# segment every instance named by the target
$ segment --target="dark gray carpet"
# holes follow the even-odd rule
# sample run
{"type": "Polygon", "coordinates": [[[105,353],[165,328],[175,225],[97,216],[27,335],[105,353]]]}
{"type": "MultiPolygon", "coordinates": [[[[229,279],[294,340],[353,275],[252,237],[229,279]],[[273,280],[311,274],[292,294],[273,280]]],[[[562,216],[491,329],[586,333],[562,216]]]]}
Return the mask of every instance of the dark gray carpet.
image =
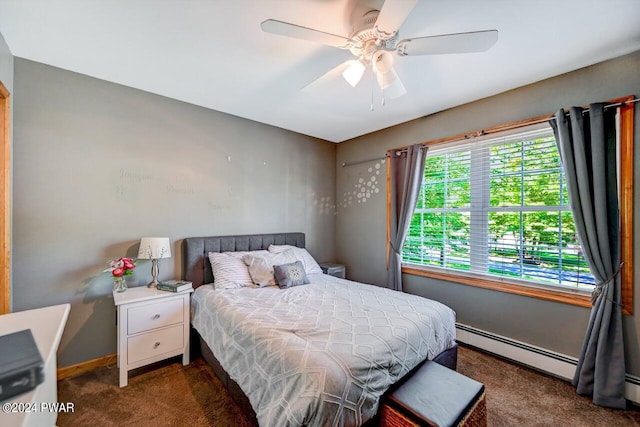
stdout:
{"type": "Polygon", "coordinates": [[[459,372],[486,385],[488,425],[498,427],[525,426],[565,426],[569,427],[640,426],[640,409],[632,405],[625,411],[603,408],[592,404],[589,398],[578,395],[570,383],[561,380],[467,347],[460,346],[458,365],[459,372]]]}
{"type": "MultiPolygon", "coordinates": [[[[148,426],[235,426],[246,427],[250,425],[228,395],[207,364],[200,358],[184,368],[177,358],[173,360],[131,372],[128,387],[118,388],[118,368],[101,368],[74,378],[65,379],[58,383],[60,402],[74,402],[76,413],[61,413],[58,418],[58,426],[121,426],[125,425],[148,426]]],[[[458,371],[485,384],[487,392],[487,408],[489,425],[498,427],[507,426],[640,426],[640,410],[634,406],[625,411],[613,410],[593,405],[588,398],[577,395],[569,383],[533,371],[467,347],[460,347],[458,371]]]]}

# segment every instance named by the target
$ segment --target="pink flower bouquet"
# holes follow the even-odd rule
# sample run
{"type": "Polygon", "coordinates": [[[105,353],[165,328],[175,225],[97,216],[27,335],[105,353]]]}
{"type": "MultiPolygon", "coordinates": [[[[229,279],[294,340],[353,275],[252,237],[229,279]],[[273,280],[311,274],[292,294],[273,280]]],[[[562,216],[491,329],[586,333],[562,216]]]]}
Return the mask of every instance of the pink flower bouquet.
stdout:
{"type": "Polygon", "coordinates": [[[105,272],[111,272],[113,277],[118,277],[127,276],[133,274],[133,270],[135,267],[135,261],[131,258],[121,258],[109,261],[109,268],[105,269],[105,272]]]}

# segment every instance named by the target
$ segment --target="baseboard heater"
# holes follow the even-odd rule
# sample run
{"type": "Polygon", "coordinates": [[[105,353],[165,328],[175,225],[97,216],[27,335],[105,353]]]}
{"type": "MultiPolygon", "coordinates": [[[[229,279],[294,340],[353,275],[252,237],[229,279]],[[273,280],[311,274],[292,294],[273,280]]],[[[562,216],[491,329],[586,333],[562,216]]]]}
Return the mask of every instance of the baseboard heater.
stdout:
{"type": "MultiPolygon", "coordinates": [[[[479,329],[464,324],[456,323],[457,339],[461,343],[469,345],[529,367],[568,381],[572,380],[577,364],[577,358],[569,356],[479,329]]],[[[625,397],[636,404],[640,404],[640,378],[632,375],[627,374],[625,378],[625,397]]]]}

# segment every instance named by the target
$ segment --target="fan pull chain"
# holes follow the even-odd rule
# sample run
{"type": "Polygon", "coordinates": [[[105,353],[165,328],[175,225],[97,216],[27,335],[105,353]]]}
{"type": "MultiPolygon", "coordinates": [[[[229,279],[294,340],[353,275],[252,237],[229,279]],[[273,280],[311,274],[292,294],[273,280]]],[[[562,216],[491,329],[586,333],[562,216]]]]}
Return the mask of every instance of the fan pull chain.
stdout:
{"type": "Polygon", "coordinates": [[[385,102],[384,91],[382,91],[381,96],[381,105],[384,106],[385,106],[385,102]]]}

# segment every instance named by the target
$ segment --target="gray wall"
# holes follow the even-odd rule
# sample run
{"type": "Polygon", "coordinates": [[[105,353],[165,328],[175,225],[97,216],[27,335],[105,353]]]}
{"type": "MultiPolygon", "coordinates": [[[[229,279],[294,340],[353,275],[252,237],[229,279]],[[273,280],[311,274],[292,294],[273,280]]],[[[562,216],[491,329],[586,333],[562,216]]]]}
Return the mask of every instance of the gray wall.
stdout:
{"type": "MultiPolygon", "coordinates": [[[[335,144],[33,62],[15,58],[13,261],[13,302],[15,311],[62,303],[73,304],[59,350],[59,366],[66,366],[116,352],[115,316],[109,275],[102,273],[108,259],[136,255],[141,236],[168,236],[172,242],[173,259],[160,261],[160,280],[181,275],[181,238],[195,236],[294,231],[306,232],[308,249],[320,261],[335,257],[335,144]]],[[[150,262],[141,260],[129,284],[146,284],[150,279],[150,262]]]]}
{"type": "MultiPolygon", "coordinates": [[[[575,105],[583,105],[633,94],[640,95],[640,51],[626,56],[472,103],[461,106],[339,144],[337,148],[337,164],[384,156],[387,149],[409,145],[537,116],[575,105]]],[[[456,310],[459,322],[572,356],[578,356],[589,314],[589,309],[404,274],[403,278],[406,291],[444,302],[456,310]]],[[[338,200],[337,233],[338,259],[346,264],[349,278],[382,285],[386,281],[385,258],[386,224],[386,164],[371,162],[359,165],[337,168],[336,195],[338,200]],[[369,197],[356,198],[360,187],[374,176],[379,184],[379,192],[370,192],[369,197]]],[[[634,315],[624,319],[628,373],[640,375],[639,327],[640,317],[640,285],[636,285],[634,315]]],[[[640,283],[639,276],[640,245],[635,237],[635,283],[640,283]]],[[[639,174],[634,178],[636,206],[640,200],[639,174]]],[[[636,107],[635,140],[640,141],[639,113],[636,107]]],[[[635,170],[640,170],[640,155],[636,153],[635,170]]],[[[636,209],[634,222],[638,228],[640,210],[636,209]]]]}

